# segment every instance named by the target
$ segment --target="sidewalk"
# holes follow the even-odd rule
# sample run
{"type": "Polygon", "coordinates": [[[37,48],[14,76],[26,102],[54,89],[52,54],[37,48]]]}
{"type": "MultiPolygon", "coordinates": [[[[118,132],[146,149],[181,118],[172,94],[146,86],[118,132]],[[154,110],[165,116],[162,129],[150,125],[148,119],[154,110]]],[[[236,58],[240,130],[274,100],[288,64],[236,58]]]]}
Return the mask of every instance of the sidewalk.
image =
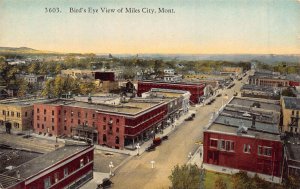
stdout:
{"type": "Polygon", "coordinates": [[[103,179],[106,178],[110,178],[110,177],[109,173],[93,172],[93,179],[87,182],[87,183],[80,187],[80,188],[85,189],[96,189],[98,184],[101,184],[103,179]]]}
{"type": "Polygon", "coordinates": [[[192,164],[196,164],[198,167],[202,167],[201,166],[203,162],[203,144],[200,144],[199,148],[198,148],[194,154],[192,154],[192,156],[188,162],[188,163],[192,164]]]}

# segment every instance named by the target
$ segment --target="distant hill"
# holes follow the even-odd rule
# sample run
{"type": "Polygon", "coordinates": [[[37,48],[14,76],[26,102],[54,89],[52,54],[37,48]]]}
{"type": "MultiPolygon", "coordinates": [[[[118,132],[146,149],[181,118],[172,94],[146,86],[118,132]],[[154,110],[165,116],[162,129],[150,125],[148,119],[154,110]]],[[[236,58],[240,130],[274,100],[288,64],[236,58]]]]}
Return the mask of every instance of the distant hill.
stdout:
{"type": "Polygon", "coordinates": [[[0,47],[0,54],[57,54],[57,53],[49,51],[43,51],[30,48],[26,47],[0,47]]]}
{"type": "MultiPolygon", "coordinates": [[[[280,55],[272,54],[139,54],[138,57],[148,59],[152,59],[173,60],[185,60],[189,61],[206,60],[221,61],[240,62],[259,61],[265,63],[287,62],[296,63],[300,63],[300,54],[284,54],[280,55]]],[[[114,56],[123,58],[136,56],[137,55],[116,54],[118,55],[114,55],[114,56]]]]}

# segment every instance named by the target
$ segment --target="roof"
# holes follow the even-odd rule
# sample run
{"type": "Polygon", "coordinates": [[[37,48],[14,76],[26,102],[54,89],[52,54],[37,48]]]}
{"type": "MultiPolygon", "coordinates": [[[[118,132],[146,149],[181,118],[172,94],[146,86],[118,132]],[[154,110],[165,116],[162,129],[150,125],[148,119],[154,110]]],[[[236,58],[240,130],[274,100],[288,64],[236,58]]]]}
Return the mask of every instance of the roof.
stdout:
{"type": "Polygon", "coordinates": [[[228,103],[230,104],[234,104],[249,107],[253,106],[253,105],[255,102],[260,104],[261,108],[260,106],[261,109],[277,111],[278,112],[280,112],[281,108],[280,103],[278,100],[275,100],[261,99],[249,98],[235,97],[228,103]]]}
{"type": "Polygon", "coordinates": [[[280,139],[280,135],[278,134],[272,134],[264,132],[257,131],[250,128],[249,127],[246,134],[240,133],[242,134],[238,134],[239,127],[227,125],[215,123],[214,123],[208,128],[210,129],[206,131],[221,133],[240,136],[255,138],[268,140],[277,141],[281,141],[280,139]]]}
{"type": "Polygon", "coordinates": [[[300,139],[297,137],[288,136],[286,139],[286,151],[288,159],[291,160],[299,161],[300,163],[300,139]]]}
{"type": "Polygon", "coordinates": [[[290,97],[284,96],[282,97],[285,105],[286,110],[287,109],[295,109],[300,110],[300,98],[294,97],[290,97]]]}
{"type": "Polygon", "coordinates": [[[5,172],[4,174],[10,176],[15,176],[17,171],[19,171],[21,179],[26,179],[42,171],[67,158],[73,156],[78,153],[85,150],[91,146],[89,145],[67,145],[63,147],[62,147],[38,157],[31,160],[21,165],[10,171],[5,172]]]}
{"type": "Polygon", "coordinates": [[[257,91],[266,92],[275,93],[275,89],[272,87],[266,86],[252,85],[246,84],[242,86],[241,89],[242,90],[246,90],[257,91]]]}
{"type": "Polygon", "coordinates": [[[6,175],[0,174],[0,188],[3,188],[1,187],[5,188],[12,187],[18,183],[22,181],[21,180],[14,177],[11,177],[6,175]]]}
{"type": "Polygon", "coordinates": [[[141,80],[143,81],[138,81],[138,83],[152,83],[163,84],[178,85],[187,85],[196,86],[194,85],[200,86],[205,85],[205,83],[193,82],[169,82],[163,81],[159,80],[161,81],[151,80],[141,80]]]}
{"type": "Polygon", "coordinates": [[[245,98],[238,98],[234,97],[219,114],[208,128],[206,132],[214,132],[226,134],[256,138],[275,141],[280,141],[280,133],[278,127],[280,120],[280,109],[279,102],[273,102],[263,101],[255,99],[245,98]],[[252,107],[255,102],[259,102],[261,105],[261,107],[252,107]]]}
{"type": "Polygon", "coordinates": [[[35,104],[36,103],[41,103],[49,101],[49,99],[41,98],[39,99],[20,99],[6,100],[0,101],[0,105],[18,106],[31,106],[35,104]]]}
{"type": "Polygon", "coordinates": [[[71,100],[56,99],[50,102],[45,102],[44,104],[56,105],[60,105],[72,107],[78,107],[82,108],[93,109],[99,112],[110,112],[120,114],[131,115],[135,115],[161,105],[165,103],[168,100],[162,99],[150,99],[134,98],[125,103],[113,105],[109,104],[91,103],[83,102],[79,101],[71,100]]]}

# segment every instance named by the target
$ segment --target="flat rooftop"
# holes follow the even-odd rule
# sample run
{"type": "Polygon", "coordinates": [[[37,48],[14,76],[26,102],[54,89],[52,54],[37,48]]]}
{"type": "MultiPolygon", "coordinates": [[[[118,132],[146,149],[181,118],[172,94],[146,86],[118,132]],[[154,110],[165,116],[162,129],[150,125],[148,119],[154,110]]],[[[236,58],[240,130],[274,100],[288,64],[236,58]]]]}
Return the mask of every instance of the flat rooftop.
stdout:
{"type": "Polygon", "coordinates": [[[63,147],[62,147],[38,157],[31,160],[21,165],[10,171],[5,172],[4,174],[8,176],[14,177],[16,176],[16,172],[19,171],[22,180],[30,177],[36,174],[45,169],[50,167],[55,164],[69,157],[74,156],[74,154],[78,153],[86,149],[91,146],[85,145],[67,145],[63,147]]]}
{"type": "Polygon", "coordinates": [[[286,110],[287,109],[291,109],[300,110],[300,98],[294,97],[288,97],[284,96],[282,97],[285,105],[286,110]]]}
{"type": "Polygon", "coordinates": [[[16,177],[11,177],[6,175],[0,174],[0,187],[3,188],[1,187],[5,188],[12,187],[18,183],[21,182],[21,179],[17,179],[16,177]]]}
{"type": "Polygon", "coordinates": [[[160,80],[141,80],[137,82],[140,83],[158,83],[165,84],[180,85],[197,85],[197,86],[201,85],[205,85],[205,83],[193,82],[171,82],[173,81],[169,82],[160,80]]]}
{"type": "Polygon", "coordinates": [[[41,98],[37,99],[18,99],[4,100],[0,101],[0,105],[17,106],[25,107],[26,106],[31,106],[35,104],[36,103],[41,103],[49,101],[49,99],[41,98]]]}
{"type": "Polygon", "coordinates": [[[300,166],[300,137],[298,136],[287,136],[285,140],[286,144],[285,146],[286,150],[285,150],[288,160],[292,160],[292,162],[289,161],[288,165],[294,165],[298,167],[300,166]]]}
{"type": "Polygon", "coordinates": [[[33,159],[42,155],[41,153],[34,152],[20,149],[14,148],[9,147],[1,145],[0,148],[0,174],[1,174],[7,171],[9,167],[16,167],[33,159]]]}
{"type": "Polygon", "coordinates": [[[226,125],[222,124],[214,123],[209,127],[208,131],[210,131],[214,132],[234,135],[241,136],[249,137],[254,138],[270,140],[277,141],[282,141],[280,140],[280,136],[279,134],[275,134],[264,132],[259,131],[248,128],[246,133],[239,133],[239,127],[237,126],[226,125]]]}
{"type": "Polygon", "coordinates": [[[237,98],[235,97],[230,103],[226,105],[224,109],[220,112],[218,116],[208,128],[207,131],[210,132],[222,133],[227,134],[240,136],[244,136],[262,139],[280,141],[280,133],[278,127],[280,119],[280,106],[275,103],[262,102],[259,100],[261,107],[259,108],[255,107],[251,107],[254,102],[258,102],[258,100],[247,98],[237,98]],[[264,110],[263,107],[269,108],[264,110]]]}
{"type": "Polygon", "coordinates": [[[254,85],[246,84],[242,86],[241,89],[242,90],[248,90],[259,91],[266,92],[270,92],[274,93],[275,91],[276,90],[272,87],[266,86],[262,86],[254,85]]]}
{"type": "Polygon", "coordinates": [[[260,104],[260,109],[270,110],[280,112],[281,108],[280,103],[278,100],[258,99],[252,98],[235,97],[228,103],[230,104],[234,104],[243,106],[248,107],[253,107],[253,105],[260,104]]]}
{"type": "Polygon", "coordinates": [[[52,101],[46,102],[43,104],[56,105],[60,105],[72,107],[78,107],[90,109],[93,109],[100,112],[110,112],[120,114],[130,115],[134,115],[138,114],[155,107],[163,104],[167,101],[163,99],[158,100],[158,99],[153,100],[151,99],[136,98],[134,99],[130,99],[129,102],[119,104],[119,105],[104,104],[98,103],[90,103],[72,100],[57,99],[52,101]]]}

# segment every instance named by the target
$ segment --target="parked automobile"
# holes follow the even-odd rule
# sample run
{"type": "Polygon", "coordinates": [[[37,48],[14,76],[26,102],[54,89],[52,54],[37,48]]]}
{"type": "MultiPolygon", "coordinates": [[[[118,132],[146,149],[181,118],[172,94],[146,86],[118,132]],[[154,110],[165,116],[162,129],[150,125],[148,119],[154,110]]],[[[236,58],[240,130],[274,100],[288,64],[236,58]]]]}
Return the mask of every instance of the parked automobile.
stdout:
{"type": "Polygon", "coordinates": [[[156,146],[152,144],[144,150],[147,152],[154,151],[156,147],[156,146]]]}
{"type": "Polygon", "coordinates": [[[220,93],[215,97],[221,97],[223,95],[220,93]]]}
{"type": "Polygon", "coordinates": [[[168,136],[166,135],[162,137],[162,140],[168,140],[168,136]]]}
{"type": "Polygon", "coordinates": [[[195,113],[191,114],[191,117],[194,118],[195,118],[195,113]]]}
{"type": "Polygon", "coordinates": [[[104,178],[102,182],[102,183],[97,185],[97,189],[101,189],[110,188],[113,183],[113,182],[109,180],[111,179],[105,178],[104,178]]]}
{"type": "Polygon", "coordinates": [[[189,117],[184,120],[187,121],[192,121],[193,119],[192,115],[191,117],[190,115],[189,117]]]}

